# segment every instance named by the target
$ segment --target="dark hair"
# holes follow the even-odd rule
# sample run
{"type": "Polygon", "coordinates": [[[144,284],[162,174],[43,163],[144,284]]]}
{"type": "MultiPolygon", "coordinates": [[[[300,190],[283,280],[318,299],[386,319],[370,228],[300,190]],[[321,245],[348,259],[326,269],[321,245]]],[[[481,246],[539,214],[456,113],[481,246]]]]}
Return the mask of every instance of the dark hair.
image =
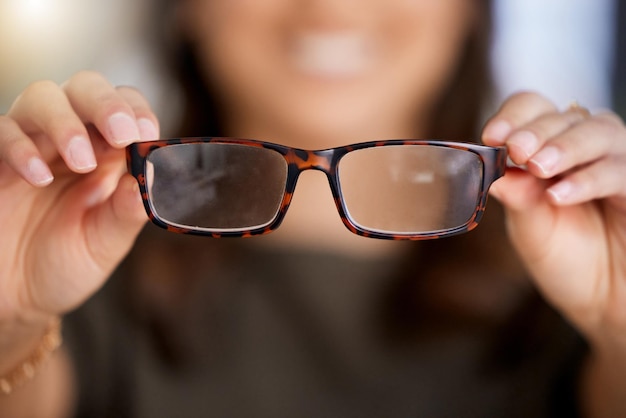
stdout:
{"type": "Polygon", "coordinates": [[[480,131],[480,125],[484,106],[492,94],[492,87],[489,60],[489,54],[491,38],[491,2],[486,0],[475,0],[476,14],[476,20],[473,30],[467,38],[456,70],[446,91],[442,93],[434,118],[430,133],[432,137],[459,140],[468,140],[472,138],[476,138],[480,131]]]}

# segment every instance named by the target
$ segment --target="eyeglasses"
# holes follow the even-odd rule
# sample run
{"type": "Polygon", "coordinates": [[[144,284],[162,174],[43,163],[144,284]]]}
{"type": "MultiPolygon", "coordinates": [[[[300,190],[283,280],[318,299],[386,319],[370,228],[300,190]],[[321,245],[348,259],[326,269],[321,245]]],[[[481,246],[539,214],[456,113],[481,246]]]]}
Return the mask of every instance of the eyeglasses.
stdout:
{"type": "Polygon", "coordinates": [[[304,150],[261,141],[226,138],[180,138],[134,143],[126,148],[128,169],[138,182],[146,211],[153,223],[174,232],[216,237],[245,237],[269,233],[280,225],[290,204],[299,174],[306,169],[320,170],[326,174],[340,216],[345,226],[355,234],[374,238],[415,240],[437,238],[466,232],[476,227],[484,212],[490,185],[504,174],[507,155],[505,147],[490,147],[468,143],[422,140],[392,140],[362,143],[322,150],[304,150]]]}

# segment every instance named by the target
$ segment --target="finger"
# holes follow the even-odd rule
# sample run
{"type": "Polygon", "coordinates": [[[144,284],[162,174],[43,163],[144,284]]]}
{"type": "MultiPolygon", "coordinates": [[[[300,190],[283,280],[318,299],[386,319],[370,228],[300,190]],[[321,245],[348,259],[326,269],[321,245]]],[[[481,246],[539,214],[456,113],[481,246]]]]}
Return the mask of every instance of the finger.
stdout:
{"type": "Polygon", "coordinates": [[[78,72],[62,86],[70,102],[83,123],[90,123],[96,126],[108,143],[115,147],[120,148],[140,139],[139,128],[132,108],[118,91],[100,74],[88,71],[78,72]]]}
{"type": "Polygon", "coordinates": [[[136,119],[140,134],[141,140],[145,141],[150,140],[155,140],[159,138],[160,129],[158,120],[151,108],[150,104],[144,96],[135,88],[125,86],[117,87],[119,93],[127,102],[131,107],[136,119]]]}
{"type": "Polygon", "coordinates": [[[47,185],[53,181],[53,176],[47,164],[45,163],[38,150],[30,138],[23,132],[15,121],[8,117],[0,115],[0,161],[17,173],[31,184],[35,186],[43,186],[47,185]]]}
{"type": "Polygon", "coordinates": [[[584,123],[580,123],[551,139],[534,155],[528,160],[528,169],[535,175],[542,178],[549,178],[560,175],[573,168],[589,164],[595,161],[612,155],[613,157],[626,156],[626,136],[623,124],[617,116],[609,113],[605,113],[588,118],[584,123]]]}
{"type": "Polygon", "coordinates": [[[92,171],[97,165],[95,156],[85,126],[75,112],[65,94],[57,84],[47,81],[41,81],[33,84],[26,89],[15,102],[9,111],[8,116],[14,119],[25,133],[31,137],[42,134],[50,140],[69,168],[76,172],[82,173],[92,171]]]}
{"type": "Polygon", "coordinates": [[[585,115],[577,111],[569,111],[565,112],[553,112],[542,115],[512,132],[505,142],[508,148],[510,157],[515,164],[522,165],[527,164],[529,159],[533,155],[548,141],[553,137],[560,134],[585,120],[585,115]]]}
{"type": "Polygon", "coordinates": [[[574,172],[547,189],[548,195],[553,203],[559,205],[571,205],[593,200],[605,198],[612,196],[621,196],[626,197],[626,158],[613,158],[607,157],[596,162],[578,171],[574,172]]]}
{"type": "Polygon", "coordinates": [[[498,111],[487,123],[484,128],[482,135],[482,142],[487,145],[496,146],[504,145],[507,138],[514,130],[516,130],[542,115],[548,113],[552,113],[557,110],[554,104],[542,96],[532,92],[522,92],[514,95],[507,99],[498,111]]]}

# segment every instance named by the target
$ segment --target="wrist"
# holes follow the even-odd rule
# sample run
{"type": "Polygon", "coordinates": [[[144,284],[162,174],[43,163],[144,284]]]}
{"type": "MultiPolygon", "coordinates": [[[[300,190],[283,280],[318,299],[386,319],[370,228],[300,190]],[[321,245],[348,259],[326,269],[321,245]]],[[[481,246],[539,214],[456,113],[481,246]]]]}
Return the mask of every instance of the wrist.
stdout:
{"type": "Polygon", "coordinates": [[[60,318],[55,316],[34,315],[36,316],[21,317],[0,322],[0,394],[9,393],[16,387],[33,377],[38,368],[61,343],[60,318]]]}

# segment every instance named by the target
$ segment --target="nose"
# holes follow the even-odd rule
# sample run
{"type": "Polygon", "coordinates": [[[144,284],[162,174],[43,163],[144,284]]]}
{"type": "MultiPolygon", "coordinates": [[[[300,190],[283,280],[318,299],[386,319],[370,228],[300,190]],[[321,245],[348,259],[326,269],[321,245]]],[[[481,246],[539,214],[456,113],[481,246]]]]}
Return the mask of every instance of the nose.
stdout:
{"type": "Polygon", "coordinates": [[[368,13],[368,5],[371,1],[365,0],[297,0],[297,10],[303,17],[307,25],[316,28],[330,30],[339,30],[349,28],[353,26],[364,18],[368,13]]]}

